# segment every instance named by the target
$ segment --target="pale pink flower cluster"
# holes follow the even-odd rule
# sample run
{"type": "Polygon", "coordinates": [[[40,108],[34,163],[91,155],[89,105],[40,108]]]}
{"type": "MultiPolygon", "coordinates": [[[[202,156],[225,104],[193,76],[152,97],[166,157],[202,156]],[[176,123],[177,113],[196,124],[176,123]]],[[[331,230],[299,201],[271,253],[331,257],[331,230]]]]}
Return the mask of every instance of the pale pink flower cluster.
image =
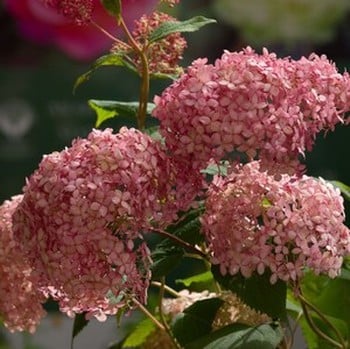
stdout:
{"type": "Polygon", "coordinates": [[[148,136],[134,129],[122,128],[118,134],[113,134],[109,128],[103,131],[93,130],[86,139],[75,140],[70,148],[44,156],[40,166],[29,179],[24,189],[24,198],[13,216],[15,237],[25,246],[29,258],[37,273],[43,289],[59,302],[61,310],[70,314],[86,312],[99,318],[115,313],[124,303],[126,295],[134,296],[142,302],[146,301],[147,288],[149,280],[149,250],[143,242],[139,231],[144,231],[154,225],[165,224],[175,219],[177,211],[187,208],[190,200],[187,192],[180,198],[182,188],[176,191],[178,180],[175,170],[159,144],[148,136]]]}
{"type": "Polygon", "coordinates": [[[55,9],[59,13],[73,21],[77,24],[81,25],[90,22],[94,9],[94,0],[42,0],[46,5],[55,9]]]}
{"type": "Polygon", "coordinates": [[[271,283],[275,282],[279,279],[286,281],[295,281],[302,276],[305,268],[310,268],[317,274],[327,274],[333,278],[339,274],[344,255],[350,254],[350,230],[343,224],[344,218],[343,200],[338,190],[323,180],[305,176],[296,179],[284,174],[280,181],[262,171],[258,162],[254,161],[245,165],[237,165],[234,171],[226,178],[217,177],[211,185],[206,203],[206,211],[202,219],[203,230],[213,254],[213,264],[219,264],[221,273],[234,275],[239,272],[245,277],[249,277],[255,272],[262,275],[267,268],[271,273],[271,283]]]}
{"type": "MultiPolygon", "coordinates": [[[[152,74],[156,73],[171,74],[175,74],[182,70],[178,65],[179,60],[181,60],[184,50],[187,46],[187,43],[183,36],[179,33],[173,33],[168,35],[164,38],[155,42],[149,43],[148,36],[163,23],[177,21],[175,18],[165,13],[159,12],[156,11],[149,15],[143,15],[140,19],[135,21],[135,28],[132,34],[135,41],[148,58],[149,72],[152,74]]],[[[112,51],[118,53],[123,52],[128,54],[132,61],[137,67],[139,71],[142,71],[142,61],[134,48],[123,42],[119,42],[113,46],[112,51]]]]}
{"type": "Polygon", "coordinates": [[[44,296],[39,290],[37,286],[37,281],[30,266],[26,261],[22,253],[20,248],[14,239],[12,227],[12,215],[15,210],[22,199],[22,195],[18,195],[9,200],[5,201],[0,207],[0,281],[0,316],[5,326],[11,331],[25,331],[34,332],[41,319],[46,314],[41,304],[46,301],[44,296]]]}
{"type": "Polygon", "coordinates": [[[164,314],[168,315],[173,318],[184,311],[184,310],[198,301],[217,297],[216,293],[210,292],[206,290],[201,292],[191,292],[186,289],[179,291],[177,298],[164,298],[162,301],[162,310],[164,314]]]}
{"type": "Polygon", "coordinates": [[[297,60],[277,58],[275,54],[269,54],[265,48],[260,56],[248,47],[240,52],[226,52],[213,64],[208,64],[206,59],[198,59],[187,69],[187,73],[165,90],[162,95],[155,97],[156,107],[152,114],[160,120],[162,134],[170,151],[177,157],[187,159],[196,168],[204,168],[212,157],[216,162],[234,151],[245,155],[249,160],[260,159],[262,168],[266,168],[271,172],[287,173],[291,174],[303,170],[298,158],[312,148],[316,135],[321,131],[334,129],[336,124],[344,121],[344,113],[350,109],[350,79],[348,73],[340,74],[334,65],[324,57],[313,54],[309,57],[297,60]]]}

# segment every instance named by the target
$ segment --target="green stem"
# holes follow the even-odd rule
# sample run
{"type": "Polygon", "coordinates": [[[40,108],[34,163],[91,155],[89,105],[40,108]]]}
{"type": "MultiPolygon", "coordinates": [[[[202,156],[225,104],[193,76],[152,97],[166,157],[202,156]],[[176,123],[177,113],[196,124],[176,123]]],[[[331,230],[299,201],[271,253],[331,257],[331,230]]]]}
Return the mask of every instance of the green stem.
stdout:
{"type": "Polygon", "coordinates": [[[159,301],[158,305],[159,311],[159,315],[162,323],[165,329],[165,330],[170,338],[176,349],[182,349],[182,348],[177,341],[172,332],[164,316],[163,309],[162,301],[164,297],[165,285],[165,277],[162,277],[161,280],[161,286],[159,292],[159,301]]]}
{"type": "Polygon", "coordinates": [[[151,228],[151,231],[165,237],[170,239],[171,240],[172,240],[183,247],[183,248],[191,251],[195,254],[199,255],[200,256],[205,260],[208,260],[208,256],[202,251],[196,247],[185,241],[176,236],[161,229],[155,228],[151,228]]]}
{"type": "Polygon", "coordinates": [[[313,305],[303,296],[300,288],[298,297],[300,301],[306,321],[307,321],[311,329],[320,337],[326,341],[333,346],[340,349],[346,349],[346,344],[343,338],[337,328],[313,305]],[[314,322],[309,312],[308,308],[315,312],[336,334],[340,342],[336,341],[320,330],[314,322]]]}
{"type": "Polygon", "coordinates": [[[139,101],[139,108],[137,117],[138,127],[141,130],[145,129],[145,124],[147,113],[147,107],[149,94],[150,76],[148,61],[146,54],[143,50],[135,40],[127,27],[121,15],[117,19],[119,24],[123,30],[131,46],[134,50],[136,54],[140,57],[142,69],[141,72],[141,81],[139,101]]]}
{"type": "Polygon", "coordinates": [[[143,69],[142,74],[142,78],[140,96],[140,102],[138,119],[139,121],[139,127],[141,130],[145,129],[147,110],[148,99],[150,86],[150,79],[149,72],[148,61],[144,53],[141,57],[143,69]]]}

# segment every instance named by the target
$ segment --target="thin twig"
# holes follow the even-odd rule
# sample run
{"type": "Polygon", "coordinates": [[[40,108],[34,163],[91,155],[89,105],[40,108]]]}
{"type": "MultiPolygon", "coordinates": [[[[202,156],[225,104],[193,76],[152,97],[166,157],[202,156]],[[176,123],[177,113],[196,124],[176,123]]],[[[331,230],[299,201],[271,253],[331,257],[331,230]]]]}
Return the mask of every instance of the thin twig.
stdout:
{"type": "MultiPolygon", "coordinates": [[[[177,298],[182,296],[176,291],[170,287],[166,285],[164,285],[164,290],[168,292],[171,295],[177,298]]],[[[162,285],[161,283],[156,281],[152,281],[151,284],[151,285],[159,288],[162,287],[162,285]]]]}
{"type": "Polygon", "coordinates": [[[299,300],[300,300],[304,315],[306,320],[313,331],[320,337],[335,347],[341,349],[346,349],[346,345],[343,338],[339,332],[323,314],[314,306],[304,298],[302,294],[300,288],[300,292],[298,296],[299,300]],[[318,315],[322,318],[321,319],[329,325],[331,329],[333,329],[341,343],[333,339],[326,334],[321,330],[317,326],[314,322],[309,312],[308,307],[318,315]]]}
{"type": "Polygon", "coordinates": [[[167,232],[164,230],[157,228],[151,228],[150,230],[153,232],[170,239],[180,245],[186,249],[191,251],[198,255],[200,255],[203,259],[208,260],[208,256],[201,250],[187,242],[172,234],[167,232]]]}
{"type": "Polygon", "coordinates": [[[162,323],[159,322],[154,316],[154,315],[149,312],[148,309],[143,306],[135,297],[131,298],[132,302],[149,318],[150,318],[155,325],[161,330],[164,331],[166,330],[162,323]]]}
{"type": "Polygon", "coordinates": [[[96,22],[92,20],[91,19],[91,24],[93,25],[104,34],[108,37],[115,42],[122,43],[124,44],[124,42],[116,37],[114,36],[109,32],[101,26],[96,22]]]}

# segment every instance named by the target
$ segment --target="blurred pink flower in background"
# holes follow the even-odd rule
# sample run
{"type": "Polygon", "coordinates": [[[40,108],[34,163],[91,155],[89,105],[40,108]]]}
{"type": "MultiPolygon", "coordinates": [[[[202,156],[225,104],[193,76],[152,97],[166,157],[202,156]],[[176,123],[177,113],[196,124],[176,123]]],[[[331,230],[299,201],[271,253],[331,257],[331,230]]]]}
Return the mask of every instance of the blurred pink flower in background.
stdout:
{"type": "MultiPolygon", "coordinates": [[[[84,25],[80,26],[70,21],[62,15],[58,14],[54,9],[48,7],[40,0],[5,0],[5,6],[10,13],[15,17],[21,34],[26,38],[40,44],[46,45],[50,44],[56,46],[71,58],[79,60],[90,60],[97,57],[109,49],[112,44],[112,40],[91,24],[84,25]]],[[[156,6],[157,0],[122,0],[123,16],[128,26],[132,26],[134,20],[139,18],[143,14],[151,11],[156,6]]],[[[99,0],[93,0],[94,4],[94,9],[92,19],[109,32],[115,35],[118,31],[115,19],[106,12],[102,6],[99,0]]]]}

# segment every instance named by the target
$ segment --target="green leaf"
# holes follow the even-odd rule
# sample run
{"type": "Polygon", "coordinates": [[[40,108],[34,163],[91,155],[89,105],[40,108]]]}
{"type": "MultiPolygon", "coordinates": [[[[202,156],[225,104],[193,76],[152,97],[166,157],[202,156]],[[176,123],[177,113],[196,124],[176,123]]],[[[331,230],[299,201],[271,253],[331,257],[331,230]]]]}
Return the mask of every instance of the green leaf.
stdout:
{"type": "Polygon", "coordinates": [[[105,9],[112,15],[117,17],[118,16],[121,14],[121,0],[101,0],[102,3],[105,9]]]}
{"type": "MultiPolygon", "coordinates": [[[[166,275],[177,267],[181,260],[184,254],[185,250],[169,238],[164,238],[156,247],[152,254],[152,258],[153,262],[152,267],[152,274],[155,279],[166,275]]],[[[199,220],[199,216],[203,211],[203,207],[198,207],[200,208],[193,209],[183,214],[180,218],[179,222],[169,226],[166,230],[170,233],[193,245],[201,243],[204,239],[203,235],[199,232],[201,227],[199,220]]]]}
{"type": "Polygon", "coordinates": [[[347,310],[350,309],[350,281],[345,277],[340,277],[333,279],[323,276],[314,275],[312,272],[307,272],[302,279],[302,288],[305,298],[307,299],[315,306],[326,315],[332,316],[344,320],[348,325],[350,330],[350,312],[347,310]]]}
{"type": "Polygon", "coordinates": [[[145,129],[145,133],[149,135],[151,138],[164,144],[164,139],[160,133],[159,131],[159,127],[158,125],[156,126],[149,127],[145,129]]]}
{"type": "Polygon", "coordinates": [[[341,269],[341,273],[339,277],[341,279],[343,279],[349,281],[350,281],[350,270],[343,268],[341,269]]]}
{"type": "Polygon", "coordinates": [[[108,290],[106,294],[106,298],[108,299],[108,303],[112,305],[120,304],[123,299],[124,299],[125,295],[124,296],[123,292],[119,292],[121,293],[117,296],[110,290],[108,290]]]}
{"type": "MultiPolygon", "coordinates": [[[[139,106],[139,102],[126,102],[103,100],[96,100],[92,99],[88,101],[89,106],[96,112],[97,118],[95,125],[95,127],[99,127],[103,122],[111,118],[121,115],[128,117],[136,117],[138,110],[139,106]]],[[[147,114],[151,114],[151,113],[155,106],[153,103],[147,103],[147,114]]]]}
{"type": "Polygon", "coordinates": [[[249,278],[245,278],[240,274],[222,276],[218,266],[213,266],[212,269],[213,274],[216,280],[227,289],[231,290],[234,293],[245,303],[256,310],[260,311],[267,314],[272,318],[282,319],[286,319],[286,304],[287,290],[286,283],[280,280],[278,280],[273,286],[270,282],[270,276],[268,272],[266,272],[262,275],[254,274],[249,278]]]}
{"type": "Polygon", "coordinates": [[[286,308],[288,312],[288,314],[292,316],[295,320],[297,318],[302,311],[302,308],[299,302],[294,296],[293,292],[289,289],[287,291],[287,295],[286,308]]]}
{"type": "Polygon", "coordinates": [[[275,349],[282,340],[283,336],[283,331],[281,327],[278,323],[272,323],[270,324],[265,324],[255,327],[251,327],[241,324],[235,324],[229,325],[211,333],[201,338],[200,339],[185,346],[185,349],[199,349],[197,348],[206,349],[275,349]]]}
{"type": "Polygon", "coordinates": [[[127,337],[122,346],[122,348],[132,348],[137,347],[143,344],[151,333],[155,331],[156,327],[152,320],[151,321],[148,317],[142,321],[138,323],[138,324],[135,328],[127,337]]]}
{"type": "MultiPolygon", "coordinates": [[[[183,240],[189,243],[194,244],[199,244],[204,241],[204,237],[201,233],[201,224],[199,218],[204,211],[204,207],[200,202],[200,206],[198,208],[192,209],[185,213],[180,217],[179,221],[171,225],[167,229],[167,231],[177,236],[183,240]]],[[[174,244],[171,240],[167,239],[163,242],[166,244],[174,244]]]]}
{"type": "Polygon", "coordinates": [[[172,325],[172,329],[173,333],[180,344],[183,345],[203,336],[210,332],[212,329],[212,323],[215,317],[218,310],[223,303],[222,299],[216,298],[212,298],[198,301],[189,307],[185,309],[183,313],[179,314],[175,319],[175,321],[172,325]]]}
{"type": "Polygon", "coordinates": [[[180,73],[180,72],[177,74],[172,74],[156,72],[150,74],[150,79],[154,80],[155,79],[169,79],[173,81],[174,81],[179,77],[180,73]]]}
{"type": "Polygon", "coordinates": [[[271,207],[272,205],[272,203],[265,197],[264,197],[261,203],[261,207],[265,208],[266,209],[271,207]]]}
{"type": "Polygon", "coordinates": [[[162,39],[170,34],[178,32],[193,32],[198,30],[202,27],[208,24],[212,23],[216,23],[216,19],[211,19],[201,16],[197,16],[185,21],[171,21],[163,23],[152,32],[149,37],[149,43],[153,43],[162,39]]]}
{"type": "Polygon", "coordinates": [[[311,271],[306,271],[302,279],[302,288],[304,295],[307,299],[311,299],[313,300],[317,299],[322,291],[323,290],[328,287],[331,280],[330,278],[324,275],[316,275],[311,271]]]}
{"type": "Polygon", "coordinates": [[[89,322],[90,321],[86,319],[86,313],[81,313],[83,314],[78,314],[75,316],[72,333],[71,344],[71,348],[73,348],[73,346],[74,338],[86,327],[89,322]]]}
{"type": "Polygon", "coordinates": [[[213,280],[213,275],[210,271],[206,271],[206,272],[199,274],[193,276],[185,279],[180,279],[176,280],[176,283],[182,283],[186,288],[190,287],[193,283],[205,283],[209,282],[213,280]]]}
{"type": "MultiPolygon", "coordinates": [[[[320,348],[319,347],[319,340],[318,336],[310,327],[304,317],[300,319],[299,319],[298,323],[300,327],[303,337],[303,338],[307,344],[307,349],[322,349],[320,348]]],[[[324,349],[330,349],[327,345],[324,349]]]]}
{"type": "Polygon", "coordinates": [[[345,321],[348,327],[348,331],[350,334],[350,296],[349,298],[350,290],[350,282],[349,280],[337,278],[338,279],[331,280],[327,287],[320,292],[317,298],[310,299],[315,306],[322,311],[325,315],[333,317],[345,321]]]}
{"type": "Polygon", "coordinates": [[[350,201],[350,186],[347,185],[339,181],[331,181],[329,182],[335,186],[335,187],[339,188],[344,197],[347,201],[350,201]]]}
{"type": "Polygon", "coordinates": [[[73,89],[74,94],[78,86],[90,79],[91,75],[99,68],[103,66],[117,66],[126,67],[131,70],[135,72],[136,72],[136,69],[129,63],[124,59],[124,56],[125,55],[121,54],[112,53],[98,58],[87,72],[78,77],[75,82],[73,89]]]}
{"type": "Polygon", "coordinates": [[[123,349],[123,344],[125,340],[124,338],[123,340],[115,342],[110,343],[107,348],[108,349],[123,349]]]}
{"type": "Polygon", "coordinates": [[[206,169],[202,170],[201,169],[201,173],[207,174],[212,176],[217,175],[227,176],[227,170],[229,166],[229,162],[227,161],[222,161],[218,164],[210,164],[206,169]]]}
{"type": "Polygon", "coordinates": [[[153,279],[158,279],[161,277],[165,276],[175,269],[179,264],[184,254],[184,250],[182,248],[175,246],[166,247],[158,245],[152,253],[152,257],[153,263],[151,267],[152,275],[153,279]]]}
{"type": "Polygon", "coordinates": [[[97,118],[96,117],[95,127],[98,128],[103,122],[116,116],[118,116],[118,112],[115,110],[110,110],[99,105],[101,103],[97,103],[93,100],[89,100],[88,103],[89,106],[95,111],[97,118]]]}
{"type": "Polygon", "coordinates": [[[345,255],[343,259],[343,263],[342,272],[343,270],[350,271],[350,255],[346,256],[345,255]]]}

